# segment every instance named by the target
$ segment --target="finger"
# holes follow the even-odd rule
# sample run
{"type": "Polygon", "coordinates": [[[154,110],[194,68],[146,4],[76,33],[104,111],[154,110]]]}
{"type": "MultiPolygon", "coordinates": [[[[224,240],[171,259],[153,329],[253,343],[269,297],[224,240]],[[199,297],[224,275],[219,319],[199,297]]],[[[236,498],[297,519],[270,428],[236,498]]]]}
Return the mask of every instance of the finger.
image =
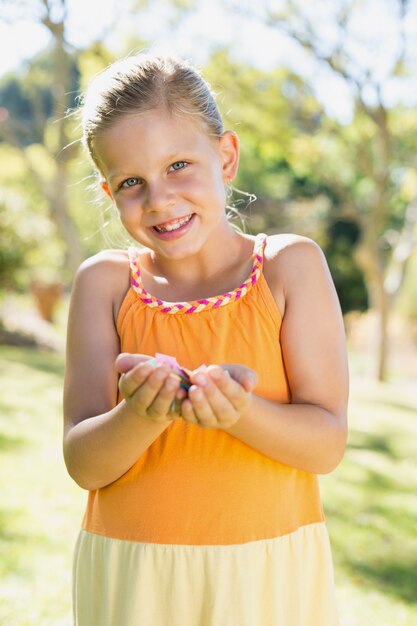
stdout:
{"type": "Polygon", "coordinates": [[[226,364],[221,366],[223,370],[228,372],[233,380],[240,384],[246,391],[250,392],[255,388],[258,383],[258,376],[255,370],[249,368],[245,366],[238,364],[226,364]]]}
{"type": "Polygon", "coordinates": [[[228,371],[219,366],[210,366],[207,371],[207,374],[217,387],[219,391],[224,395],[235,411],[240,412],[244,407],[247,401],[247,393],[241,384],[235,381],[230,375],[228,371]]]}
{"type": "Polygon", "coordinates": [[[147,410],[152,403],[159,392],[168,376],[170,376],[170,371],[164,366],[157,363],[152,360],[148,360],[134,368],[122,376],[119,382],[119,388],[122,394],[125,399],[130,399],[134,402],[136,409],[143,412],[147,410]]]}
{"type": "MultiPolygon", "coordinates": [[[[150,373],[145,381],[133,394],[130,399],[137,410],[145,414],[150,417],[155,418],[158,414],[153,410],[149,414],[149,409],[161,391],[168,377],[170,377],[170,371],[164,366],[158,366],[155,370],[150,373]]],[[[167,409],[158,415],[166,417],[169,411],[169,402],[167,409]]],[[[171,396],[171,401],[175,398],[175,393],[171,396]]]]}
{"type": "Polygon", "coordinates": [[[128,371],[122,374],[119,380],[119,389],[123,397],[127,398],[133,395],[138,388],[144,383],[150,374],[155,368],[151,362],[146,362],[146,361],[134,367],[128,371]]]}
{"type": "Polygon", "coordinates": [[[135,367],[135,366],[152,359],[150,356],[141,354],[122,353],[117,356],[115,362],[115,366],[116,370],[120,373],[126,373],[135,367]]]}
{"type": "MultiPolygon", "coordinates": [[[[217,425],[233,424],[237,418],[237,414],[236,410],[228,398],[211,377],[210,375],[206,375],[199,373],[194,379],[204,391],[205,398],[217,422],[217,425]]],[[[219,368],[219,375],[223,378],[228,378],[228,374],[219,368]]],[[[200,411],[197,411],[197,415],[200,420],[200,411]]]]}
{"type": "Polygon", "coordinates": [[[181,405],[181,416],[183,420],[194,425],[198,426],[200,425],[197,417],[194,411],[192,403],[190,399],[186,397],[183,401],[181,405]]]}
{"type": "MultiPolygon", "coordinates": [[[[172,419],[176,419],[182,416],[182,406],[184,399],[186,399],[188,395],[187,391],[183,387],[179,386],[171,403],[169,410],[169,415],[172,419]]],[[[177,381],[178,383],[178,378],[177,381]]]]}
{"type": "Polygon", "coordinates": [[[147,415],[152,418],[168,416],[171,420],[179,417],[179,410],[180,404],[176,402],[177,397],[177,393],[179,390],[179,381],[169,374],[154,399],[147,409],[147,415]]]}
{"type": "Polygon", "coordinates": [[[192,405],[194,414],[200,426],[208,428],[214,428],[218,426],[218,420],[216,415],[214,414],[210,404],[206,396],[205,389],[195,385],[192,385],[188,392],[188,398],[192,405]]]}

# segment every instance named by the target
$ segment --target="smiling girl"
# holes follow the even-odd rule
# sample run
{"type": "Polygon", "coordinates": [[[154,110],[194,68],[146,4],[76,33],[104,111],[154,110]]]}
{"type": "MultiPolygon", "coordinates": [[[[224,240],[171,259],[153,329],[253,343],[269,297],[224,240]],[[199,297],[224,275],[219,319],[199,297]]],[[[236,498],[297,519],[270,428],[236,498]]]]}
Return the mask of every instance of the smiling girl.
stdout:
{"type": "Polygon", "coordinates": [[[227,186],[237,174],[240,147],[236,133],[224,129],[212,92],[197,71],[181,60],[140,55],[113,64],[92,82],[85,97],[83,113],[84,141],[97,169],[101,187],[116,206],[124,229],[140,245],[127,251],[107,250],[84,262],[75,277],[68,324],[68,343],[64,401],[64,454],[69,473],[82,488],[89,490],[88,503],[74,558],[74,617],[76,626],[337,626],[331,557],[316,475],[332,471],[342,459],[346,440],[347,370],[343,324],[336,293],[322,252],[312,240],[295,235],[250,236],[236,231],[226,217],[227,186]],[[188,390],[164,358],[155,359],[157,353],[174,356],[190,377],[188,390]]]}

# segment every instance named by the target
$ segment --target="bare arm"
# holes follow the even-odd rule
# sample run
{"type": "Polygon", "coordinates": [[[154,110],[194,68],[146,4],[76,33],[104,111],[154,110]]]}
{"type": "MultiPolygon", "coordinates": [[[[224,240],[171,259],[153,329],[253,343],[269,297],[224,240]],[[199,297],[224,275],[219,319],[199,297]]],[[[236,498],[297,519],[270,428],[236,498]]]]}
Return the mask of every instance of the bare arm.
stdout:
{"type": "Polygon", "coordinates": [[[128,270],[123,259],[108,253],[83,264],[75,278],[68,321],[67,359],[64,389],[64,456],[69,473],[81,487],[92,490],[109,484],[125,473],[171,422],[167,415],[170,404],[178,388],[177,382],[170,379],[168,369],[154,368],[143,362],[139,364],[123,377],[121,391],[125,398],[117,405],[118,374],[114,365],[120,350],[113,314],[115,294],[126,291],[128,270]]]}
{"type": "Polygon", "coordinates": [[[295,239],[271,260],[272,268],[279,275],[281,294],[276,295],[277,302],[286,303],[281,333],[281,342],[291,395],[291,404],[280,404],[252,395],[232,379],[239,379],[239,372],[231,378],[220,375],[217,381],[207,375],[203,387],[196,383],[189,393],[190,399],[183,403],[183,416],[189,421],[212,427],[214,416],[229,413],[234,416],[232,424],[223,428],[227,432],[267,455],[285,464],[315,473],[325,473],[331,471],[341,461],[346,443],[347,423],[348,374],[343,323],[339,305],[327,264],[319,247],[311,241],[303,238],[295,239]]]}

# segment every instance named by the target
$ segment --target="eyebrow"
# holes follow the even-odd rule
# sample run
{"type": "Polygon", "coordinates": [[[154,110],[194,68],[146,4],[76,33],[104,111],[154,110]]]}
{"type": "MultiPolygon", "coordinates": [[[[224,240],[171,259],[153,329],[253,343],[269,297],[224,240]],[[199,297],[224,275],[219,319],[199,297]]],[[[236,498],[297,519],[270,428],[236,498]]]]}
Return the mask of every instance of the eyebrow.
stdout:
{"type": "Polygon", "coordinates": [[[108,177],[108,180],[111,182],[118,179],[137,178],[142,178],[139,176],[130,174],[126,174],[122,172],[123,173],[116,173],[108,177]]]}
{"type": "MultiPolygon", "coordinates": [[[[189,148],[182,148],[170,153],[165,157],[163,157],[163,160],[170,163],[174,163],[181,160],[187,160],[187,155],[191,155],[196,151],[189,148]],[[178,155],[183,154],[183,157],[178,155]]],[[[110,177],[107,179],[111,182],[117,179],[124,178],[142,178],[141,176],[130,173],[118,172],[108,176],[110,177]]]]}

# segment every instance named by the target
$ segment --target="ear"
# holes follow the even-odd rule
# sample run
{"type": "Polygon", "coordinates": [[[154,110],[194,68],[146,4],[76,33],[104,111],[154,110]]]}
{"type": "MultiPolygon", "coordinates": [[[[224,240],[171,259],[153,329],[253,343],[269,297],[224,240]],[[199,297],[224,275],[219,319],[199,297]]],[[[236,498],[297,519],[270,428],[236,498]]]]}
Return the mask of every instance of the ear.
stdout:
{"type": "Polygon", "coordinates": [[[222,162],[223,181],[226,183],[230,183],[236,175],[239,161],[239,140],[237,135],[234,131],[228,130],[220,136],[220,151],[222,162]]]}
{"type": "Polygon", "coordinates": [[[101,179],[99,184],[102,189],[111,200],[113,201],[113,197],[107,182],[105,179],[101,179]]]}

